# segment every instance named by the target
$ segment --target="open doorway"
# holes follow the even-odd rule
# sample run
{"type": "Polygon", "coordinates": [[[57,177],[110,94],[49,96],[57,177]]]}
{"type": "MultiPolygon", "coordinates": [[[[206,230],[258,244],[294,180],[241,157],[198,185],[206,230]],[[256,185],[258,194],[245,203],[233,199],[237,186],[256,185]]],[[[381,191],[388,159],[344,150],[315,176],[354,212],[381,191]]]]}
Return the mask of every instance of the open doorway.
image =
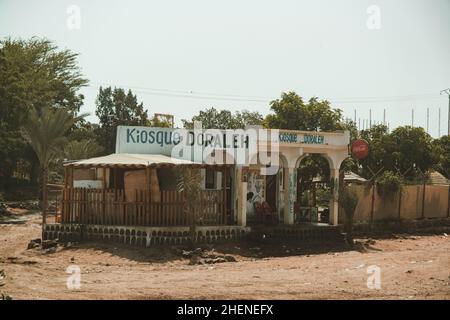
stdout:
{"type": "Polygon", "coordinates": [[[297,170],[297,200],[294,206],[294,217],[295,223],[324,223],[328,224],[330,220],[329,210],[329,205],[331,197],[330,170],[328,160],[319,154],[314,154],[304,157],[300,162],[297,170]]]}

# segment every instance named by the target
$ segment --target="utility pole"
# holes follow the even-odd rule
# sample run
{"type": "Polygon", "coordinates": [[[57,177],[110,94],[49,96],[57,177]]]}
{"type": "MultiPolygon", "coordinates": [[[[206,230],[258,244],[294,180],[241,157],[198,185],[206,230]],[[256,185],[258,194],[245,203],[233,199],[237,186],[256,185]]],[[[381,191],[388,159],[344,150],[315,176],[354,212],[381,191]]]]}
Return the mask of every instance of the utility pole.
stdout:
{"type": "Polygon", "coordinates": [[[383,125],[386,125],[386,109],[384,109],[383,112],[383,125]]]}
{"type": "Polygon", "coordinates": [[[369,109],[369,129],[371,129],[372,125],[372,111],[373,110],[369,109]]]}
{"type": "Polygon", "coordinates": [[[441,134],[441,110],[439,107],[438,112],[438,138],[440,138],[441,134]]]}
{"type": "Polygon", "coordinates": [[[429,133],[429,108],[427,108],[427,133],[429,133]]]}
{"type": "Polygon", "coordinates": [[[448,114],[448,135],[450,135],[450,88],[448,88],[443,90],[439,93],[442,94],[447,94],[449,99],[448,114]]]}
{"type": "Polygon", "coordinates": [[[411,122],[411,126],[414,127],[414,109],[412,109],[412,113],[411,116],[412,114],[411,122]]]}

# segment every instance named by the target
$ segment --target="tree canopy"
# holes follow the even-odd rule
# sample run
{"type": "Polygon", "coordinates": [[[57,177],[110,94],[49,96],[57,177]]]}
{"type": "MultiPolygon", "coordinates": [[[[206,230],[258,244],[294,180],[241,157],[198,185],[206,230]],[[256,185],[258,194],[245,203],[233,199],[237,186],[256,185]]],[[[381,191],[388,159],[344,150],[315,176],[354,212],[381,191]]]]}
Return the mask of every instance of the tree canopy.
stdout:
{"type": "Polygon", "coordinates": [[[201,111],[197,115],[193,116],[191,120],[182,120],[184,128],[188,128],[189,129],[193,128],[194,121],[202,121],[202,127],[206,129],[244,129],[248,125],[263,125],[263,118],[261,114],[257,112],[252,112],[245,110],[241,112],[237,110],[234,114],[228,110],[218,110],[212,107],[201,111]]]}
{"type": "Polygon", "coordinates": [[[332,109],[328,100],[320,100],[316,97],[310,98],[306,104],[303,100],[296,92],[281,93],[281,99],[273,100],[270,104],[270,109],[275,113],[267,115],[264,122],[267,128],[271,128],[312,131],[326,131],[349,130],[347,124],[343,121],[342,110],[338,109],[332,109]]]}
{"type": "Polygon", "coordinates": [[[60,50],[48,40],[35,38],[28,40],[13,40],[8,38],[0,42],[0,175],[7,179],[11,176],[16,164],[20,159],[25,158],[35,164],[37,160],[32,152],[29,152],[26,142],[20,133],[20,129],[26,122],[31,109],[39,110],[45,107],[62,108],[73,114],[78,112],[83,102],[83,95],[79,94],[78,90],[87,84],[87,80],[83,77],[77,64],[77,55],[69,50],[60,50]]]}
{"type": "Polygon", "coordinates": [[[99,126],[96,130],[97,139],[100,145],[104,148],[107,153],[114,153],[115,151],[116,129],[118,125],[128,125],[145,126],[150,124],[147,111],[145,110],[142,102],[138,103],[137,97],[130,90],[126,93],[124,89],[120,88],[116,88],[112,89],[111,87],[104,88],[100,87],[96,102],[96,114],[99,119],[99,126]]]}
{"type": "Polygon", "coordinates": [[[435,165],[435,169],[437,170],[450,179],[450,135],[447,135],[433,141],[433,145],[435,165]]]}

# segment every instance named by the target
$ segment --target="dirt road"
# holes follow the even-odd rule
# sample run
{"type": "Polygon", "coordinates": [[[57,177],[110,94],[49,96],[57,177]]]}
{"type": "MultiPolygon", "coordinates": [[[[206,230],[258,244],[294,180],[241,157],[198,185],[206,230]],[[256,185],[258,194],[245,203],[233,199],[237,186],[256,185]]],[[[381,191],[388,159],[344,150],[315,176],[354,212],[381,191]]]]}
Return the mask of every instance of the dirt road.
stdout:
{"type": "Polygon", "coordinates": [[[0,224],[0,270],[4,270],[6,277],[0,281],[0,292],[5,293],[15,299],[170,299],[174,298],[191,299],[203,298],[218,299],[450,299],[450,237],[445,235],[423,236],[398,236],[394,238],[366,242],[363,250],[351,250],[337,247],[324,248],[321,253],[317,253],[317,247],[308,247],[301,243],[274,246],[257,246],[253,243],[242,243],[216,247],[215,252],[231,253],[238,261],[233,262],[199,265],[192,265],[174,247],[143,249],[107,244],[81,243],[68,248],[61,247],[54,253],[45,254],[41,249],[26,250],[29,240],[40,236],[40,214],[29,215],[25,224],[0,224]],[[70,265],[78,265],[81,271],[81,289],[69,290],[66,285],[68,275],[65,269],[70,265]],[[373,265],[380,267],[381,289],[369,289],[367,285],[368,267],[373,265]]]}

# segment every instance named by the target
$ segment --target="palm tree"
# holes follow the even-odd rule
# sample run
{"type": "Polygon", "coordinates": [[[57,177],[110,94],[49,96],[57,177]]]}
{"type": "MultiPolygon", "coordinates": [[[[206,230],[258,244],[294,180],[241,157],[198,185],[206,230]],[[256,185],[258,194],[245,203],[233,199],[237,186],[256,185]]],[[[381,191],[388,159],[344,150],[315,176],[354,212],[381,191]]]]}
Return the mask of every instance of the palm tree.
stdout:
{"type": "Polygon", "coordinates": [[[64,155],[67,159],[71,160],[75,160],[84,159],[97,156],[104,152],[104,148],[92,140],[84,139],[79,141],[75,140],[69,142],[65,145],[64,150],[64,155]]]}
{"type": "Polygon", "coordinates": [[[29,112],[27,122],[22,128],[22,133],[24,137],[28,142],[36,154],[40,165],[41,173],[41,177],[42,203],[43,225],[46,225],[47,198],[47,191],[48,169],[51,162],[59,155],[66,140],[65,134],[79,119],[87,115],[84,114],[76,118],[64,108],[51,108],[47,106],[38,110],[31,108],[29,112]]]}

